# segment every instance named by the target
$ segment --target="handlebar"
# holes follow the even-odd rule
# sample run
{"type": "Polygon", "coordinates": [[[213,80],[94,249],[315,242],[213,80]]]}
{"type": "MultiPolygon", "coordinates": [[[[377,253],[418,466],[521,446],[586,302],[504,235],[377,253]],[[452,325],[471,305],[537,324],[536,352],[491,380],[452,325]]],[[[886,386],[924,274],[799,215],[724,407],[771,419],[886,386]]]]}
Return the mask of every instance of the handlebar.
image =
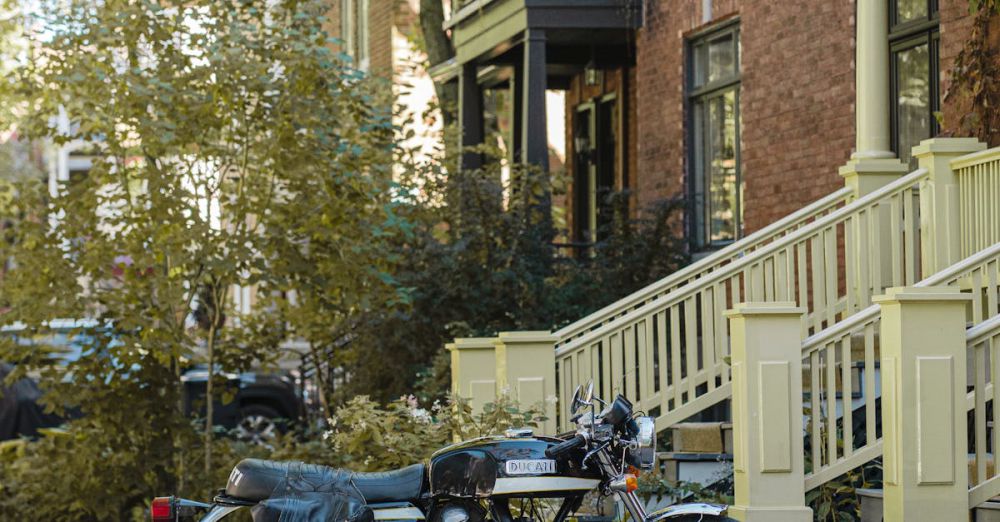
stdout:
{"type": "Polygon", "coordinates": [[[584,446],[586,443],[586,439],[582,434],[577,434],[572,438],[558,444],[550,447],[545,450],[546,457],[555,458],[572,450],[584,446]]]}

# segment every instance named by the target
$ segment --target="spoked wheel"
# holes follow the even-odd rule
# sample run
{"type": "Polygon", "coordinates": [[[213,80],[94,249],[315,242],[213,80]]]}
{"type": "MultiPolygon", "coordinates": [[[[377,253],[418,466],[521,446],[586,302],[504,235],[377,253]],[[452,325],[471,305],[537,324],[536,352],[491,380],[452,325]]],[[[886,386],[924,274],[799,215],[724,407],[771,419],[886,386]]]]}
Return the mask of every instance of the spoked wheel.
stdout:
{"type": "Polygon", "coordinates": [[[265,406],[252,405],[243,408],[241,420],[234,430],[235,437],[241,441],[260,446],[270,446],[279,433],[280,429],[277,420],[280,416],[277,411],[265,406]]]}

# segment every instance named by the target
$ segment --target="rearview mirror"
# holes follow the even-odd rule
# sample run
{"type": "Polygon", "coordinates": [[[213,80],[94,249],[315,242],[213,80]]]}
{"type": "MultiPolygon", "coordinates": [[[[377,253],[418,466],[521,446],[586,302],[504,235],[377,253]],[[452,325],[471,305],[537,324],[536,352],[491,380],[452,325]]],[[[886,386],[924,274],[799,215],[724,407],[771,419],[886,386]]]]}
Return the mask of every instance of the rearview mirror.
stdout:
{"type": "Polygon", "coordinates": [[[586,389],[578,385],[575,390],[572,401],[571,408],[571,413],[576,413],[581,408],[591,405],[593,398],[594,385],[592,380],[588,383],[586,389]]]}
{"type": "Polygon", "coordinates": [[[570,411],[571,414],[575,414],[579,408],[582,401],[582,395],[581,397],[582,388],[579,384],[575,389],[573,396],[571,400],[570,411]]]}

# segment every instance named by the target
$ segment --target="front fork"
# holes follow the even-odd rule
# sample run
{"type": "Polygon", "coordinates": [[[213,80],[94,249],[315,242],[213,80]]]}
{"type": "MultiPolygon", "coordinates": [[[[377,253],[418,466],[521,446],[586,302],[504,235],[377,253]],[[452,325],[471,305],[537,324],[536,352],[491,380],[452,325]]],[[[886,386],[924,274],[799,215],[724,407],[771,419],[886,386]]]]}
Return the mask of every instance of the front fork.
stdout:
{"type": "MultiPolygon", "coordinates": [[[[625,506],[634,521],[643,522],[647,519],[648,515],[643,504],[634,491],[616,491],[615,493],[625,506]]],[[[600,465],[605,476],[610,477],[615,477],[619,476],[621,472],[617,470],[612,460],[612,456],[606,447],[598,452],[597,457],[600,465]]]]}

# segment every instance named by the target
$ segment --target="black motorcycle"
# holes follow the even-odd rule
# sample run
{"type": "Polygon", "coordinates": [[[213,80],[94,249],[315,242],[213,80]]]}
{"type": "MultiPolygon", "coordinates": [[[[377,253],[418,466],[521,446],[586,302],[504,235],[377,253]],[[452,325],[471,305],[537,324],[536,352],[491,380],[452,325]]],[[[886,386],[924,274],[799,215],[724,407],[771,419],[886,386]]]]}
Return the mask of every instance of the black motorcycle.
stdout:
{"type": "Polygon", "coordinates": [[[570,411],[579,430],[565,438],[535,437],[530,429],[511,430],[504,436],[480,438],[449,446],[434,453],[428,465],[418,464],[395,471],[375,473],[354,473],[316,465],[246,459],[235,467],[224,490],[209,504],[171,497],[155,498],[152,507],[153,521],[173,521],[207,511],[200,522],[215,522],[240,509],[252,508],[255,520],[290,520],[310,522],[315,520],[469,522],[540,522],[551,505],[553,522],[561,522],[581,508],[585,495],[595,490],[605,496],[616,495],[633,520],[646,522],[727,521],[727,506],[697,503],[677,505],[648,514],[636,493],[638,471],[653,469],[657,436],[653,418],[635,415],[632,404],[622,395],[609,404],[593,397],[593,383],[585,389],[577,388],[570,411]],[[597,402],[604,408],[597,414],[597,402]],[[273,517],[264,515],[270,507],[273,517]]]}

